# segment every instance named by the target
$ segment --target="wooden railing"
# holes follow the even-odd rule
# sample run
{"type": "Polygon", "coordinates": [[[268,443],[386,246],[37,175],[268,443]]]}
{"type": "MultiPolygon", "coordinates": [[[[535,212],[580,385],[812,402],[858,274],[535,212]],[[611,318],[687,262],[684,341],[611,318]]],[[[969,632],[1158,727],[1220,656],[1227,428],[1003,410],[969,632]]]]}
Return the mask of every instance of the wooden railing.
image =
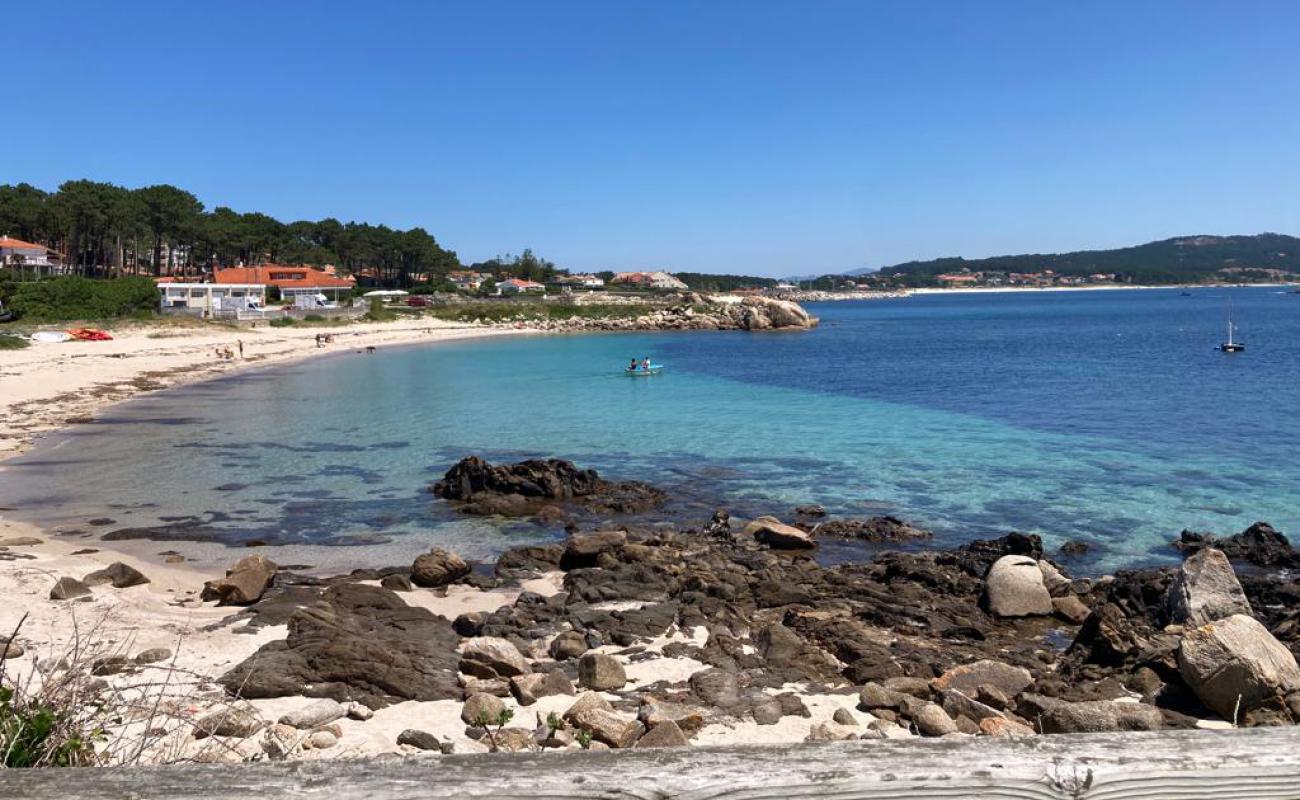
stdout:
{"type": "Polygon", "coordinates": [[[0,773],[0,798],[88,798],[179,798],[183,800],[278,800],[282,798],[417,800],[424,798],[728,798],[767,799],[808,798],[926,800],[930,798],[998,798],[1020,800],[1162,800],[1276,800],[1300,798],[1300,727],[1216,732],[1198,731],[1042,736],[1018,740],[974,738],[618,751],[402,757],[158,768],[13,770],[0,773]]]}

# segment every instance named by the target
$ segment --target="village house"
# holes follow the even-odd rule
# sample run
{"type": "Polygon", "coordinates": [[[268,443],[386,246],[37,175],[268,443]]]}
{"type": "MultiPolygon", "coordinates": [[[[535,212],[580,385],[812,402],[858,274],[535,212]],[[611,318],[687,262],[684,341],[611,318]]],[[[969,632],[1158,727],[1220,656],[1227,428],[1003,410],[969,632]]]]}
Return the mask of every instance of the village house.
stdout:
{"type": "Polygon", "coordinates": [[[216,269],[213,281],[218,284],[261,284],[277,288],[284,299],[293,301],[299,296],[322,296],[336,301],[343,295],[351,292],[357,283],[353,276],[340,277],[332,267],[322,269],[305,265],[292,266],[267,263],[255,266],[241,266],[216,269]]]}
{"type": "Polygon", "coordinates": [[[532,281],[516,278],[511,278],[497,283],[497,292],[501,295],[528,294],[545,294],[545,288],[543,284],[532,281]]]}
{"type": "Polygon", "coordinates": [[[659,271],[643,272],[622,272],[615,274],[610,283],[640,288],[659,289],[686,290],[688,286],[680,280],[665,272],[659,271]]]}
{"type": "Polygon", "coordinates": [[[0,236],[0,267],[18,270],[30,270],[39,275],[62,272],[62,259],[58,253],[44,246],[7,236],[0,236]]]}
{"type": "Polygon", "coordinates": [[[966,273],[950,273],[935,276],[938,281],[947,285],[973,285],[979,282],[981,278],[980,274],[966,273]]]}
{"type": "Polygon", "coordinates": [[[490,276],[486,273],[464,270],[458,270],[449,272],[447,277],[449,282],[453,284],[457,289],[464,291],[477,291],[490,276]]]}

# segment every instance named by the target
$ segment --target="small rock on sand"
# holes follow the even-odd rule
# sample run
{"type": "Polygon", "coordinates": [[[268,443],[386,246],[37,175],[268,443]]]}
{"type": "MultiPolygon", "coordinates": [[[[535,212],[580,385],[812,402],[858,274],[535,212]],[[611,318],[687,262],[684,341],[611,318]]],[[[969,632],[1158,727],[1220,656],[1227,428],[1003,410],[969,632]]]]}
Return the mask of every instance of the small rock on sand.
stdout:
{"type": "Polygon", "coordinates": [[[89,573],[83,578],[83,582],[90,586],[103,585],[107,584],[119,589],[132,587],[149,583],[149,579],[137,570],[121,562],[114,562],[106,568],[89,573]]]}
{"type": "Polygon", "coordinates": [[[333,699],[320,699],[308,705],[285,714],[279,719],[279,723],[299,729],[311,729],[325,725],[343,717],[346,713],[345,707],[333,699]]]}
{"type": "Polygon", "coordinates": [[[65,576],[59,579],[50,591],[49,596],[51,600],[66,600],[87,597],[92,594],[90,587],[75,578],[65,576]]]}

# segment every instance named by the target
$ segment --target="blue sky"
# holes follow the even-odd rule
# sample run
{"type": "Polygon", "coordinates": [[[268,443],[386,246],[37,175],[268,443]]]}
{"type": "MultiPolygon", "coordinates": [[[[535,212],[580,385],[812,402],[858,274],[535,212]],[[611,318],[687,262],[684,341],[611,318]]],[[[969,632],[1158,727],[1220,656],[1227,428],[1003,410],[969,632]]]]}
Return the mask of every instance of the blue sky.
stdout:
{"type": "Polygon", "coordinates": [[[528,248],[573,269],[655,268],[776,275],[845,270],[920,258],[1119,246],[1187,233],[1300,232],[1300,49],[1299,2],[792,2],[244,2],[42,2],[12,3],[4,13],[12,38],[4,64],[6,108],[18,115],[0,126],[0,183],[27,181],[52,190],[65,179],[86,177],[134,186],[166,182],[194,191],[206,205],[264,211],[285,220],[328,217],[424,227],[468,261],[528,248]]]}

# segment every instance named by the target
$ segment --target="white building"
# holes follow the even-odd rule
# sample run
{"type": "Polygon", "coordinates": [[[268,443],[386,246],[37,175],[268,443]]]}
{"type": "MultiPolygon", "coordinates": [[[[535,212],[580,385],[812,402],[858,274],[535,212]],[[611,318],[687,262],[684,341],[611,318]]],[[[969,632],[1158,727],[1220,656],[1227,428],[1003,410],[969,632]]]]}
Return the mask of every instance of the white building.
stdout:
{"type": "Polygon", "coordinates": [[[265,309],[266,286],[262,284],[171,283],[159,283],[158,287],[160,294],[160,310],[166,313],[190,314],[205,317],[238,316],[240,312],[259,312],[265,309]]]}

